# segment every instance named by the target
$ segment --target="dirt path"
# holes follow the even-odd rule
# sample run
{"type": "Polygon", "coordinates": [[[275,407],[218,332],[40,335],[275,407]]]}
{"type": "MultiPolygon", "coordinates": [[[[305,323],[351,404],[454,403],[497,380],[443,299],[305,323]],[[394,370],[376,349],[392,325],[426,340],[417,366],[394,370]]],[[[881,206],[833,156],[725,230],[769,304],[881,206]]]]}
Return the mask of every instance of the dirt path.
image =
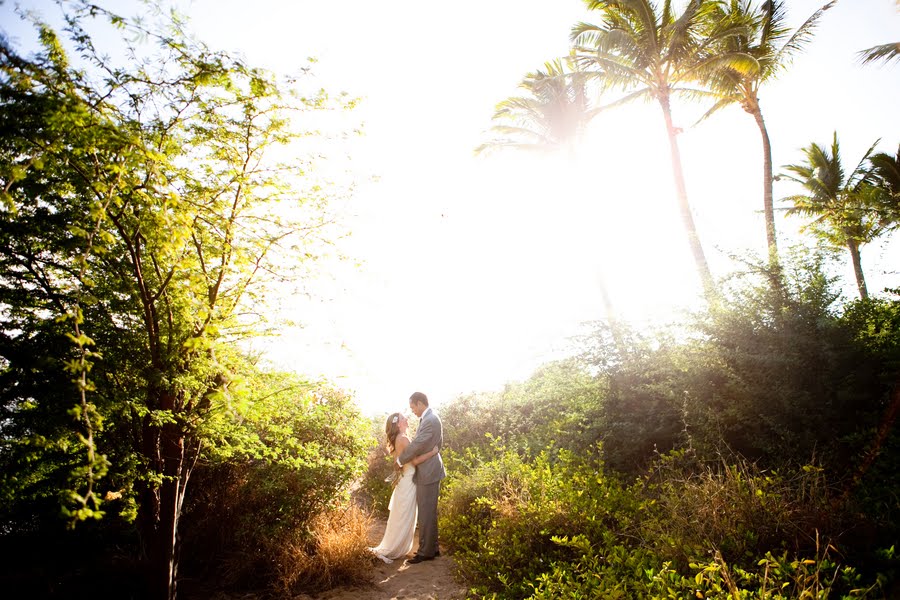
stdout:
{"type": "MultiPolygon", "coordinates": [[[[374,561],[373,572],[373,583],[367,586],[359,586],[339,588],[312,597],[303,595],[297,597],[293,600],[460,600],[466,597],[466,588],[455,581],[452,575],[453,560],[449,556],[443,554],[436,559],[412,565],[406,565],[403,560],[396,560],[391,564],[386,564],[379,560],[374,561]]],[[[368,534],[369,545],[374,546],[382,539],[386,521],[379,520],[374,522],[368,534]]]]}

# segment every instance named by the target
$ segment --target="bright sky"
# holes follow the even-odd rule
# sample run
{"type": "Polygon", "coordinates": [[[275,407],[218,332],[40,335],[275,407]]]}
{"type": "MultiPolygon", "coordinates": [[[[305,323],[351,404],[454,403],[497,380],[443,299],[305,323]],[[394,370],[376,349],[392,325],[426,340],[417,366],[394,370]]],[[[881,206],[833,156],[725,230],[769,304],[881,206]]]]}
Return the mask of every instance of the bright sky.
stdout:
{"type": "MultiPolygon", "coordinates": [[[[437,406],[461,393],[501,388],[505,382],[524,379],[541,363],[563,352],[581,322],[604,317],[598,283],[602,274],[621,313],[636,324],[664,320],[697,301],[700,290],[676,211],[667,144],[659,109],[654,105],[627,106],[598,119],[574,167],[557,157],[526,156],[510,151],[475,158],[472,150],[483,140],[496,102],[514,94],[523,75],[568,52],[568,33],[577,20],[593,20],[579,0],[460,0],[451,4],[404,0],[365,1],[297,0],[182,0],[194,32],[211,46],[242,53],[250,62],[281,72],[297,71],[314,55],[316,76],[327,89],[361,97],[366,135],[347,148],[359,173],[379,177],[356,188],[347,222],[353,234],[344,249],[364,261],[360,269],[347,264],[333,271],[315,301],[287,299],[284,312],[306,324],[265,345],[269,358],[281,367],[324,376],[355,392],[365,413],[403,409],[412,390],[425,391],[437,406]]],[[[827,144],[837,129],[846,165],[853,167],[873,141],[882,137],[881,151],[894,151],[900,139],[900,64],[862,67],[856,61],[857,50],[900,39],[900,11],[893,0],[841,0],[824,18],[810,47],[779,80],[759,95],[772,140],[775,167],[802,160],[798,149],[812,142],[827,144]]],[[[761,151],[758,131],[752,119],[736,106],[690,130],[700,107],[680,106],[675,108],[688,188],[699,232],[715,276],[722,277],[735,268],[728,255],[763,252],[765,240],[761,211],[761,151]]],[[[900,245],[894,242],[863,247],[863,264],[872,292],[900,284],[900,245]]],[[[797,26],[825,0],[789,0],[790,20],[797,26]]],[[[780,243],[788,246],[800,222],[779,215],[780,243]]],[[[49,13],[51,1],[28,3],[49,13]]],[[[776,182],[776,199],[792,191],[776,182]]],[[[5,26],[11,5],[0,7],[5,26]]],[[[854,291],[848,265],[842,273],[854,291]]]]}

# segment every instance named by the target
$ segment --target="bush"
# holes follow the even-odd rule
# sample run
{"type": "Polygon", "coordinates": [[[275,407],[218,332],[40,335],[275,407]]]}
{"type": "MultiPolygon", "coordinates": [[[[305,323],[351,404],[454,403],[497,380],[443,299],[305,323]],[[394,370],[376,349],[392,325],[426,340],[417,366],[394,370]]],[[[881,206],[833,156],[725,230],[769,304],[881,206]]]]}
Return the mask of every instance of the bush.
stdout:
{"type": "Polygon", "coordinates": [[[515,452],[496,447],[499,456],[476,466],[472,471],[460,476],[451,475],[442,495],[441,514],[442,539],[454,555],[460,572],[478,594],[492,594],[504,598],[524,598],[532,591],[532,582],[551,569],[554,561],[573,560],[577,555],[572,548],[557,543],[553,540],[580,531],[595,539],[605,535],[617,535],[633,527],[638,507],[617,481],[606,476],[599,464],[580,464],[567,452],[561,451],[555,456],[545,452],[528,462],[515,452]]]}
{"type": "Polygon", "coordinates": [[[598,435],[598,409],[607,392],[605,381],[591,377],[587,371],[573,359],[551,363],[540,368],[524,382],[507,384],[501,392],[463,395],[441,409],[446,447],[459,453],[465,451],[490,452],[491,438],[501,438],[505,444],[520,447],[534,454],[552,447],[561,447],[577,453],[590,452],[598,435]]]}
{"type": "Polygon", "coordinates": [[[373,418],[370,422],[372,437],[377,440],[367,456],[367,468],[354,491],[354,499],[371,512],[386,517],[393,488],[385,479],[393,472],[393,461],[387,450],[385,438],[384,425],[387,416],[373,418]]]}
{"type": "MultiPolygon", "coordinates": [[[[363,472],[365,453],[373,442],[351,399],[339,391],[320,385],[309,384],[283,374],[260,373],[249,389],[267,402],[248,402],[241,425],[208,452],[208,462],[197,467],[192,478],[192,493],[187,496],[182,524],[184,573],[192,578],[233,589],[285,587],[286,574],[295,568],[297,561],[330,560],[322,544],[334,539],[327,516],[336,510],[346,510],[350,485],[363,472]],[[288,393],[266,393],[274,388],[288,393]]],[[[319,565],[331,574],[322,581],[334,581],[343,570],[319,565]]],[[[350,520],[348,548],[359,538],[350,520]]],[[[358,546],[365,550],[365,534],[358,546]]]]}

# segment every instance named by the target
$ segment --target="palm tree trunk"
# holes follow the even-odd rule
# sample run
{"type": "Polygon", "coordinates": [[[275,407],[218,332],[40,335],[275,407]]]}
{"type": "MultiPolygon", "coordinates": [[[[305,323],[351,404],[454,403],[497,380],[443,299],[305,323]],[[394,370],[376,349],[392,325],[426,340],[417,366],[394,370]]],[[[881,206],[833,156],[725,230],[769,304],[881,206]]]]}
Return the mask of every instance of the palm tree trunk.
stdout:
{"type": "Polygon", "coordinates": [[[861,259],[859,245],[857,241],[851,238],[848,242],[848,248],[850,253],[857,284],[861,299],[868,299],[868,294],[864,274],[861,265],[861,259]]]}
{"type": "Polygon", "coordinates": [[[764,214],[768,252],[770,264],[774,266],[779,265],[777,250],[776,228],[774,214],[772,157],[770,140],[760,107],[756,103],[752,108],[752,114],[759,128],[762,140],[763,150],[763,170],[764,214]]]}
{"type": "Polygon", "coordinates": [[[883,446],[895,423],[900,412],[900,379],[895,384],[891,396],[891,401],[885,412],[872,444],[863,457],[853,477],[846,484],[841,498],[845,500],[860,482],[881,452],[883,446]]]}
{"type": "Polygon", "coordinates": [[[696,267],[702,283],[707,301],[711,302],[718,296],[713,280],[696,228],[687,196],[683,170],[675,129],[672,120],[669,99],[667,95],[661,95],[658,99],[664,116],[670,147],[672,165],[676,188],[678,204],[683,224],[694,259],[696,267]]]}
{"type": "Polygon", "coordinates": [[[605,277],[601,271],[598,275],[602,304],[606,313],[607,319],[616,349],[617,353],[621,356],[623,356],[625,349],[621,325],[618,320],[614,306],[609,295],[605,277]]]}
{"type": "Polygon", "coordinates": [[[754,98],[753,104],[744,107],[754,118],[758,126],[762,140],[763,152],[763,199],[767,246],[768,268],[767,275],[775,291],[784,299],[785,295],[785,288],[782,270],[778,253],[776,229],[774,213],[772,155],[770,140],[761,110],[754,98]]]}

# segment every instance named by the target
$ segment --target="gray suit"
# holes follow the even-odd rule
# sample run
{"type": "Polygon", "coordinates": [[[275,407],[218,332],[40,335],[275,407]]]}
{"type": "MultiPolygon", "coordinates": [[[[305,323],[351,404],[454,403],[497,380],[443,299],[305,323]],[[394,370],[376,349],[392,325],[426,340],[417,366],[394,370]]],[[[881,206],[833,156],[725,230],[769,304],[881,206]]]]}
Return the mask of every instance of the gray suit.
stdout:
{"type": "MultiPolygon", "coordinates": [[[[417,497],[419,540],[417,555],[428,558],[433,557],[438,551],[437,506],[440,482],[446,476],[440,452],[417,466],[415,477],[417,497]]],[[[401,464],[406,464],[419,455],[427,453],[436,446],[440,448],[443,442],[441,421],[436,413],[429,407],[422,415],[415,438],[400,455],[398,459],[401,464]]]]}

